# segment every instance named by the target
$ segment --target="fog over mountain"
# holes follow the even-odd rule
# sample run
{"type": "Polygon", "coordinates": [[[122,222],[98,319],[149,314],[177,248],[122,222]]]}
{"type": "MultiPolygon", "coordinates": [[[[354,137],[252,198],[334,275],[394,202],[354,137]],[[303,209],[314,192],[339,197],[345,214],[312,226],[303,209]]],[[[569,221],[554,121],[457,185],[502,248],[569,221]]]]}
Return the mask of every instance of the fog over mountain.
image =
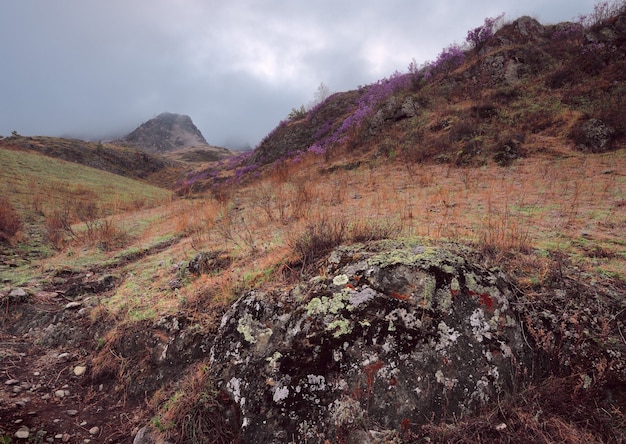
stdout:
{"type": "Polygon", "coordinates": [[[323,82],[333,91],[349,90],[406,69],[413,58],[419,63],[433,60],[446,45],[464,42],[467,30],[483,24],[483,19],[505,13],[509,20],[528,13],[547,24],[570,20],[593,9],[594,0],[513,1],[455,1],[395,0],[383,2],[373,0],[269,1],[234,0],[229,2],[190,0],[138,0],[131,2],[116,0],[102,2],[29,0],[3,3],[0,15],[0,59],[4,64],[0,86],[0,135],[8,135],[13,131],[26,135],[72,136],[93,139],[107,139],[121,137],[164,111],[189,115],[210,144],[235,147],[254,146],[293,108],[310,102],[318,85],[323,82]]]}

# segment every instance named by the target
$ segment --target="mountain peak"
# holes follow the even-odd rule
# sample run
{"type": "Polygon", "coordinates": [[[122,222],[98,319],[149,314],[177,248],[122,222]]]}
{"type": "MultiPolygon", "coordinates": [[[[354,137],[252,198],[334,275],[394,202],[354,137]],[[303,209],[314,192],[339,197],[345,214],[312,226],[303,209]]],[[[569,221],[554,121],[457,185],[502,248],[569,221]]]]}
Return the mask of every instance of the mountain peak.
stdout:
{"type": "Polygon", "coordinates": [[[175,151],[199,145],[208,145],[207,141],[188,115],[183,115],[174,113],[164,112],[142,124],[136,129],[123,138],[124,141],[150,152],[157,153],[161,153],[175,151]]]}

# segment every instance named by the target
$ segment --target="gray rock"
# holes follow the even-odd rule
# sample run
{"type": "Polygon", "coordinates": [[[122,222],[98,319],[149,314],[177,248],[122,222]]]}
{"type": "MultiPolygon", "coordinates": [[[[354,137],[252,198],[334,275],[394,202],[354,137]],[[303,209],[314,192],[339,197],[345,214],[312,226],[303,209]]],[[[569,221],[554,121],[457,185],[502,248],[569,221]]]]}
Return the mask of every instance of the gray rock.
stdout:
{"type": "Polygon", "coordinates": [[[30,435],[30,430],[28,427],[24,426],[23,426],[18,429],[14,436],[19,439],[28,439],[30,435]]]}
{"type": "Polygon", "coordinates": [[[9,294],[9,297],[14,298],[24,298],[28,296],[28,294],[24,289],[20,288],[15,288],[17,289],[13,289],[9,294]]]}
{"type": "Polygon", "coordinates": [[[609,151],[612,147],[612,143],[615,135],[615,131],[616,130],[599,119],[592,118],[581,124],[579,128],[574,130],[574,137],[576,144],[576,148],[584,152],[592,152],[597,153],[609,151]]]}
{"type": "Polygon", "coordinates": [[[66,304],[65,307],[66,310],[77,309],[81,307],[82,306],[82,302],[80,301],[73,301],[66,304]]]}
{"type": "Polygon", "coordinates": [[[170,444],[169,442],[162,439],[158,435],[150,426],[145,426],[138,431],[133,441],[133,444],[170,444]]]}
{"type": "Polygon", "coordinates": [[[252,290],[239,299],[224,316],[211,355],[211,371],[223,390],[240,408],[242,442],[284,442],[293,439],[297,442],[321,443],[328,439],[357,442],[374,430],[387,437],[398,433],[402,424],[419,424],[471,413],[514,388],[522,375],[530,372],[532,352],[526,344],[512,304],[516,294],[504,275],[474,266],[461,257],[446,251],[409,243],[378,242],[365,248],[345,247],[333,252],[324,278],[311,280],[304,291],[305,297],[297,300],[292,297],[293,291],[266,293],[252,290]]]}

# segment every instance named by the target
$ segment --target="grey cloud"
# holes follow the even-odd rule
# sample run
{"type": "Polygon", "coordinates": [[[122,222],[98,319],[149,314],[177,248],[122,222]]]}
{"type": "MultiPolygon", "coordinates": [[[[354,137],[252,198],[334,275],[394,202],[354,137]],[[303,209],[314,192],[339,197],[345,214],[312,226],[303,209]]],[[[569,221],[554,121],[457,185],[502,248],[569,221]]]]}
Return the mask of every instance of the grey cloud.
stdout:
{"type": "Polygon", "coordinates": [[[271,0],[209,0],[109,0],[105,2],[26,0],[6,2],[0,7],[0,76],[0,134],[7,135],[14,129],[23,134],[70,135],[87,138],[104,138],[129,132],[140,123],[164,111],[189,114],[210,143],[246,142],[253,146],[295,107],[309,102],[321,81],[335,91],[351,89],[405,69],[413,57],[420,62],[434,59],[441,49],[455,42],[462,42],[468,29],[480,25],[485,17],[507,12],[510,19],[528,13],[548,22],[568,20],[593,9],[594,0],[530,0],[521,4],[514,0],[435,1],[415,0],[321,0],[316,2],[271,0]]]}

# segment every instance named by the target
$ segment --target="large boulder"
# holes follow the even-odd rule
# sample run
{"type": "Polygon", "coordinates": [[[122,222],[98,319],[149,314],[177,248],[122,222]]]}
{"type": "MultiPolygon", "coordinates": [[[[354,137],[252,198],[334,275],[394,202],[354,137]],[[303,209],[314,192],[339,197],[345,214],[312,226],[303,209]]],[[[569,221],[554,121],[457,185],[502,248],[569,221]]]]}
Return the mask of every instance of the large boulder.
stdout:
{"type": "Polygon", "coordinates": [[[243,442],[381,442],[421,424],[469,414],[514,388],[521,378],[530,372],[532,352],[527,344],[513,304],[516,294],[505,275],[470,264],[459,254],[410,242],[383,242],[339,248],[330,255],[323,274],[288,290],[271,292],[250,291],[239,299],[224,316],[211,353],[211,370],[221,388],[239,406],[243,442]]]}

